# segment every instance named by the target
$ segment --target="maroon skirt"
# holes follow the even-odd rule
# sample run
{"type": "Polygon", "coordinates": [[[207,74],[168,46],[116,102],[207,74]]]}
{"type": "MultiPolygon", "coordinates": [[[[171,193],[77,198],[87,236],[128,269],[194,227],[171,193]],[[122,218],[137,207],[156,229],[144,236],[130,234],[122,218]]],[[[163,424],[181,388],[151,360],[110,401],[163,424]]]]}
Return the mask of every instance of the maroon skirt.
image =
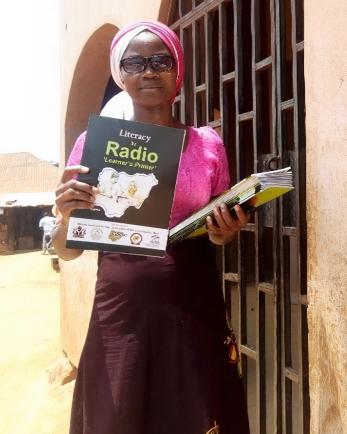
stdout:
{"type": "Polygon", "coordinates": [[[168,250],[165,258],[144,257],[103,252],[99,254],[98,274],[95,297],[88,333],[80,361],[73,399],[70,429],[70,434],[249,434],[248,422],[242,383],[237,371],[237,366],[230,363],[225,342],[228,332],[225,316],[225,307],[216,269],[214,253],[208,240],[204,238],[196,240],[187,240],[168,250]]]}

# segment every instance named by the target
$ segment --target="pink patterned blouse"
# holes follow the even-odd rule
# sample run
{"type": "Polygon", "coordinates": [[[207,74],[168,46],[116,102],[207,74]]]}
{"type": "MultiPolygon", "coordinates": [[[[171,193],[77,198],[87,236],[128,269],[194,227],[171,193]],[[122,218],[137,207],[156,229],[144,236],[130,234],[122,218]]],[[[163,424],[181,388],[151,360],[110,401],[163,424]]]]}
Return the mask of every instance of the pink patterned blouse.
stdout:
{"type": "MultiPolygon", "coordinates": [[[[182,155],[179,168],[170,222],[170,227],[174,226],[194,212],[209,202],[211,198],[220,194],[228,188],[230,180],[229,176],[228,163],[223,142],[217,133],[210,127],[188,127],[188,143],[182,155]]],[[[86,133],[84,132],[77,139],[67,163],[68,166],[80,164],[85,140],[86,133]]]]}

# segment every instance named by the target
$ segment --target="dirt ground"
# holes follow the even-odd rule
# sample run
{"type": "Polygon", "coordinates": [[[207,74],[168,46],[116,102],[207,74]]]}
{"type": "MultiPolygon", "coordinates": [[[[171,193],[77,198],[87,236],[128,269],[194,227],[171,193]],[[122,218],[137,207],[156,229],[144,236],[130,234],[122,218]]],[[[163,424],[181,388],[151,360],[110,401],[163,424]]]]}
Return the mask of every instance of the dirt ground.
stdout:
{"type": "Polygon", "coordinates": [[[37,251],[4,256],[0,256],[0,406],[1,410],[0,434],[67,434],[73,385],[73,381],[63,386],[49,383],[49,370],[61,358],[62,354],[59,337],[59,274],[52,270],[49,257],[37,251]]]}

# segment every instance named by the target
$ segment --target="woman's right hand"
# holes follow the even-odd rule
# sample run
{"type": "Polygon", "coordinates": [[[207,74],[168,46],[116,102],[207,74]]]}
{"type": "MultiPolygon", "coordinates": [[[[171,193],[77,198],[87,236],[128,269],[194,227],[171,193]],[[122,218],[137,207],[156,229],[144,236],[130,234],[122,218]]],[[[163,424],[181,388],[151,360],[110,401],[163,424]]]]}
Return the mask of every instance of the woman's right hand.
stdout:
{"type": "Polygon", "coordinates": [[[55,192],[56,196],[56,205],[62,217],[63,222],[67,225],[71,212],[75,209],[93,209],[95,201],[95,196],[98,191],[96,187],[87,184],[74,179],[75,175],[82,173],[89,173],[89,168],[79,165],[74,166],[69,166],[65,168],[59,185],[55,192]]]}

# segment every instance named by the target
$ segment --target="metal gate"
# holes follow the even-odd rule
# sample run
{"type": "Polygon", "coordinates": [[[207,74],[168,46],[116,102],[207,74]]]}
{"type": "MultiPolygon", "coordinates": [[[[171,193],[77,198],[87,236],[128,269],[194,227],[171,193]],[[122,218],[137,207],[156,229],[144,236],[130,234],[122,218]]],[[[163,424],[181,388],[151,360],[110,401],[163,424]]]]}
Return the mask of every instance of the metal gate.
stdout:
{"type": "Polygon", "coordinates": [[[187,70],[183,90],[174,105],[175,115],[184,123],[198,126],[210,125],[222,136],[228,152],[232,184],[254,172],[291,165],[295,176],[295,191],[259,210],[234,242],[219,252],[225,297],[232,325],[238,339],[252,434],[305,434],[309,432],[308,358],[307,337],[305,175],[305,136],[303,0],[180,0],[171,2],[169,23],[183,42],[187,70]]]}

